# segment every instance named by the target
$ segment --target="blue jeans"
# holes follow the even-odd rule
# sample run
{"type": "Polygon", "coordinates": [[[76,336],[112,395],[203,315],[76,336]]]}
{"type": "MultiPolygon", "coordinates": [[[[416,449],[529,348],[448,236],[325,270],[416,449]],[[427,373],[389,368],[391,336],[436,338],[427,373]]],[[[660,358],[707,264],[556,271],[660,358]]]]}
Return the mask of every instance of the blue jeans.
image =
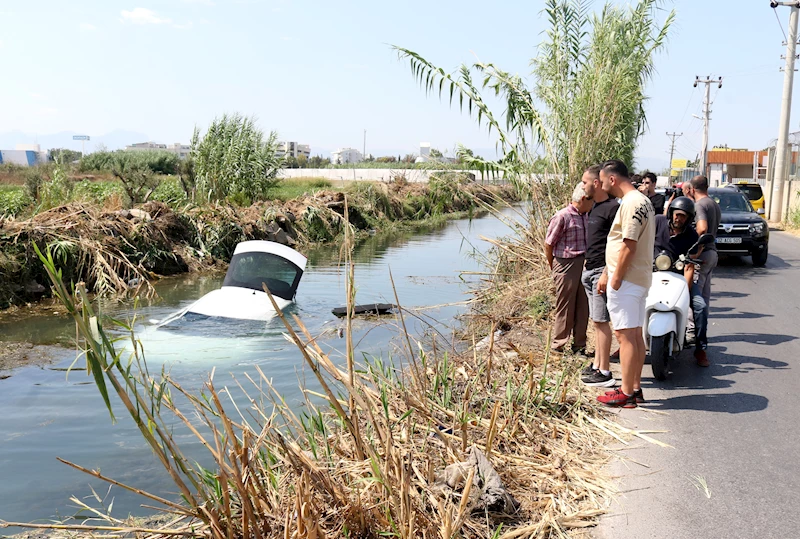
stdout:
{"type": "Polygon", "coordinates": [[[709,309],[708,305],[703,296],[702,289],[698,283],[693,283],[690,292],[696,339],[695,349],[702,349],[703,344],[707,342],[707,332],[709,309]]]}

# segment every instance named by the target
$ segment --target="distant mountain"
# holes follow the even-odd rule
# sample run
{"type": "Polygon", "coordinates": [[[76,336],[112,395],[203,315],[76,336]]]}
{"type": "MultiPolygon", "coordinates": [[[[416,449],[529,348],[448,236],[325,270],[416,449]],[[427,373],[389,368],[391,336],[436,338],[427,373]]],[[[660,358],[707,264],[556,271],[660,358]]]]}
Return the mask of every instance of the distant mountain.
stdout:
{"type": "MultiPolygon", "coordinates": [[[[73,135],[89,135],[91,139],[85,142],[85,149],[87,153],[94,152],[103,145],[109,150],[121,149],[128,145],[138,142],[143,142],[151,140],[147,134],[122,130],[115,130],[109,133],[101,135],[94,135],[90,133],[81,133],[69,131],[42,135],[30,134],[19,131],[0,133],[0,150],[14,150],[17,144],[29,144],[38,143],[43,151],[53,148],[65,148],[80,151],[82,146],[81,141],[72,140],[73,135]]],[[[173,142],[171,141],[157,141],[161,142],[173,142]]]]}

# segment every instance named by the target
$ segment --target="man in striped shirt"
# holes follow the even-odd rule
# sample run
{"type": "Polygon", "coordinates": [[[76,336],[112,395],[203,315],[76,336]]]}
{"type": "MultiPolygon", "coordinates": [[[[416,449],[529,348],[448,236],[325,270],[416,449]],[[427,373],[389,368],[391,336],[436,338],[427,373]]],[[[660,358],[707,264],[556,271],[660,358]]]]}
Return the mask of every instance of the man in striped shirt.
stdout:
{"type": "Polygon", "coordinates": [[[556,291],[556,299],[553,334],[551,346],[554,351],[562,352],[573,337],[572,351],[585,353],[589,313],[588,300],[581,279],[587,245],[587,214],[592,206],[592,201],[587,198],[581,182],[573,192],[571,203],[557,212],[549,222],[545,243],[545,254],[551,269],[556,291]]]}

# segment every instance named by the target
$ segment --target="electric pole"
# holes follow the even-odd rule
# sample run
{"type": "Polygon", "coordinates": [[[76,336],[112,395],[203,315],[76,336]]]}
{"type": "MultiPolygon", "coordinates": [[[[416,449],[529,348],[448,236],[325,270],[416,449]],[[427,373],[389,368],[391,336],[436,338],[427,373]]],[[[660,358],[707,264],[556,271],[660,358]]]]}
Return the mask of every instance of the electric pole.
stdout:
{"type": "Polygon", "coordinates": [[[770,0],[770,6],[774,9],[780,5],[791,7],[785,60],[783,92],[778,137],[776,151],[776,159],[771,191],[770,202],[769,220],[773,222],[781,222],[783,215],[783,203],[784,183],[787,179],[789,164],[791,160],[789,153],[788,142],[794,70],[798,28],[798,13],[800,9],[800,2],[796,1],[791,2],[770,0]]]}
{"type": "Polygon", "coordinates": [[[671,172],[672,168],[672,165],[675,146],[675,140],[679,137],[683,135],[683,133],[677,134],[679,133],[671,133],[667,132],[666,135],[671,138],[671,143],[670,154],[669,167],[671,172]]]}
{"type": "Polygon", "coordinates": [[[702,149],[702,161],[701,174],[707,176],[708,145],[709,123],[711,110],[710,109],[710,85],[716,83],[720,89],[722,85],[722,76],[715,80],[709,78],[701,80],[697,75],[693,87],[697,87],[698,84],[706,84],[703,115],[704,123],[704,129],[702,149]]]}
{"type": "Polygon", "coordinates": [[[366,159],[366,129],[364,129],[363,146],[363,155],[362,157],[365,161],[366,159]]]}

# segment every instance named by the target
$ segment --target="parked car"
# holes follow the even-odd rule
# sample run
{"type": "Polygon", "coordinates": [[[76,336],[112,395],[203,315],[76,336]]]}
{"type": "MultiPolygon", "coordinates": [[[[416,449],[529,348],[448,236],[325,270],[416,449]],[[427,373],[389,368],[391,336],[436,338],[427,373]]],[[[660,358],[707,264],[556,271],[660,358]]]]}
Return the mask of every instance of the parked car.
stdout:
{"type": "Polygon", "coordinates": [[[762,216],[764,209],[755,210],[747,196],[738,189],[724,188],[711,188],[708,194],[719,204],[721,211],[721,220],[718,230],[716,242],[719,254],[749,255],[752,259],[753,265],[758,267],[766,265],[768,255],[769,226],[762,216]]]}
{"type": "Polygon", "coordinates": [[[729,184],[725,187],[734,187],[746,195],[755,210],[764,209],[765,200],[763,190],[760,184],[752,182],[741,181],[734,184],[729,184]]]}

